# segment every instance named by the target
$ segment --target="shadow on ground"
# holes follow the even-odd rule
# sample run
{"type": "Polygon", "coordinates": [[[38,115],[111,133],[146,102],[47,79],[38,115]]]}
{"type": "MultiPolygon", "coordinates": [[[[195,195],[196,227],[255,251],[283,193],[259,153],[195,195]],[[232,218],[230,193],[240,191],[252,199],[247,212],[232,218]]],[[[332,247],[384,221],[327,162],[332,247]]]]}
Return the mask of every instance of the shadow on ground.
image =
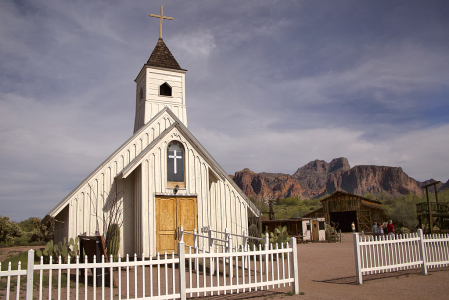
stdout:
{"type": "MultiPolygon", "coordinates": [[[[392,272],[366,275],[363,275],[363,282],[366,282],[388,278],[398,277],[405,276],[407,277],[411,275],[422,275],[421,269],[411,269],[407,270],[404,270],[392,272]]],[[[343,284],[356,285],[356,276],[352,276],[348,277],[343,277],[324,280],[311,280],[317,282],[337,284],[343,284]]],[[[440,268],[433,270],[428,270],[428,275],[431,275],[433,273],[444,271],[448,271],[449,267],[444,268],[440,268]]]]}
{"type": "Polygon", "coordinates": [[[251,299],[264,297],[271,298],[276,296],[285,295],[287,294],[277,291],[264,290],[262,291],[257,291],[247,292],[236,294],[237,293],[222,295],[224,294],[219,295],[203,297],[199,297],[191,298],[192,299],[209,299],[207,300],[213,299],[211,300],[218,299],[227,299],[238,300],[251,299]]]}

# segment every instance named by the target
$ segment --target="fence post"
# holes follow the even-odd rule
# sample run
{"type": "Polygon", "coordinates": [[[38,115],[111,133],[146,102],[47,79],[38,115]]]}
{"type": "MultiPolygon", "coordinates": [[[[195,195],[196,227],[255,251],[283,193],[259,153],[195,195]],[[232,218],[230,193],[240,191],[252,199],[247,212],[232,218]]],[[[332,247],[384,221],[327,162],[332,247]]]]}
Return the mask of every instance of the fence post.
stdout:
{"type": "MultiPolygon", "coordinates": [[[[268,283],[268,259],[269,255],[267,254],[265,254],[265,262],[264,271],[266,275],[266,280],[268,283]]],[[[269,248],[269,235],[267,231],[265,234],[265,251],[271,250],[269,248]]]]}
{"type": "Polygon", "coordinates": [[[426,248],[424,244],[424,240],[423,233],[422,229],[418,229],[419,239],[420,258],[423,261],[422,266],[422,273],[423,275],[427,275],[427,263],[426,252],[426,248]]]}
{"type": "Polygon", "coordinates": [[[355,264],[356,270],[356,276],[357,284],[362,284],[361,262],[361,257],[359,241],[359,234],[355,232],[353,235],[354,245],[355,264]]]}
{"type": "Polygon", "coordinates": [[[228,241],[229,236],[228,231],[228,230],[226,227],[224,232],[225,232],[224,240],[228,241]]]}
{"type": "Polygon", "coordinates": [[[210,227],[209,228],[208,234],[209,238],[208,237],[209,241],[209,249],[211,249],[212,248],[213,250],[213,242],[214,236],[212,231],[210,227]]]}
{"type": "MultiPolygon", "coordinates": [[[[193,236],[193,242],[194,248],[195,253],[198,253],[198,239],[196,227],[193,232],[194,233],[193,236]]],[[[194,261],[194,265],[193,269],[196,270],[197,270],[198,260],[197,256],[194,261]]]]}
{"type": "Polygon", "coordinates": [[[183,230],[183,226],[181,226],[180,231],[180,241],[184,242],[182,241],[184,241],[183,238],[184,234],[183,230]]]}
{"type": "Polygon", "coordinates": [[[293,288],[292,292],[295,294],[299,294],[299,281],[298,266],[297,247],[296,238],[291,236],[290,240],[290,244],[292,249],[291,265],[292,263],[291,269],[293,273],[294,282],[293,284],[293,288]]]}
{"type": "Polygon", "coordinates": [[[180,299],[182,300],[186,300],[186,295],[187,297],[186,290],[186,278],[185,274],[186,270],[185,265],[185,244],[183,241],[179,241],[181,242],[178,242],[178,247],[179,267],[179,283],[180,299]]]}
{"type": "MultiPolygon", "coordinates": [[[[232,281],[233,275],[233,258],[231,255],[229,258],[230,271],[229,275],[232,281]]],[[[232,236],[229,236],[229,249],[228,253],[232,253],[233,242],[232,241],[232,236]]],[[[238,261],[237,262],[238,264],[238,261]]]]}
{"type": "MultiPolygon", "coordinates": [[[[245,229],[243,232],[243,252],[247,252],[247,246],[248,248],[247,241],[247,234],[245,229]]],[[[244,256],[244,266],[247,270],[248,266],[248,256],[244,256]]]]}
{"type": "MultiPolygon", "coordinates": [[[[34,264],[34,250],[30,249],[28,252],[27,263],[27,274],[26,293],[26,299],[28,300],[32,300],[33,298],[33,284],[34,264]]],[[[18,283],[19,287],[20,283],[18,283]]]]}
{"type": "MultiPolygon", "coordinates": [[[[211,228],[211,226],[209,226],[209,251],[210,253],[214,253],[214,245],[213,247],[214,241],[214,236],[213,232],[211,228]]],[[[210,270],[211,274],[214,274],[215,269],[214,268],[215,262],[214,258],[211,259],[211,263],[210,270]]]]}

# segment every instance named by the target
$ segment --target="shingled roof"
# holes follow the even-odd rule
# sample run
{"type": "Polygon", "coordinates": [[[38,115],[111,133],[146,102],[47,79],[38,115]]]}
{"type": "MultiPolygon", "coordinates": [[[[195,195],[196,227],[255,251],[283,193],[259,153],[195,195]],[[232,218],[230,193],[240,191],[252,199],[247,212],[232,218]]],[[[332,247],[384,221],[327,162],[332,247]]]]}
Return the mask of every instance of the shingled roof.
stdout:
{"type": "Polygon", "coordinates": [[[147,60],[147,65],[151,66],[178,70],[183,70],[179,65],[174,57],[164,42],[162,38],[159,38],[159,39],[156,46],[153,51],[148,61],[147,60]]]}

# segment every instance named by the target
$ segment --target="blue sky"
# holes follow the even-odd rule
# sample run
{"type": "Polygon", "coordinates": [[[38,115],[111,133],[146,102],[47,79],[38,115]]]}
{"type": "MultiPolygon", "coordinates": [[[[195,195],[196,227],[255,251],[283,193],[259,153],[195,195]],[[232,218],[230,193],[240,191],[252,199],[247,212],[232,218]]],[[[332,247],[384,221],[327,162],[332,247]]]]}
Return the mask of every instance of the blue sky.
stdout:
{"type": "Polygon", "coordinates": [[[34,216],[42,217],[132,134],[134,121],[135,78],[156,44],[159,32],[159,20],[147,15],[160,13],[160,4],[164,5],[164,15],[175,18],[163,23],[163,39],[182,68],[186,69],[186,98],[189,129],[230,175],[246,167],[256,172],[294,173],[298,168],[315,159],[329,161],[337,157],[347,157],[351,166],[365,164],[400,166],[410,176],[421,181],[433,178],[446,182],[449,177],[449,1],[135,1],[62,1],[50,0],[16,1],[0,0],[0,164],[0,213],[18,221],[34,216]]]}

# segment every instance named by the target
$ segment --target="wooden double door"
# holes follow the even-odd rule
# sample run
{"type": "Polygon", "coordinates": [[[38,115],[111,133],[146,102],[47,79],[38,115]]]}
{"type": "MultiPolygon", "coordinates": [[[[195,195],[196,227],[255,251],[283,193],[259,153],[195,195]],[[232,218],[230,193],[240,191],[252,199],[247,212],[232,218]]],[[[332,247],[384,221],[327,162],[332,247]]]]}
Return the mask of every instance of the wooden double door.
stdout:
{"type": "MultiPolygon", "coordinates": [[[[173,250],[176,254],[178,250],[178,243],[180,240],[180,235],[181,225],[185,231],[192,232],[197,226],[197,197],[169,196],[156,196],[156,226],[157,252],[162,253],[166,252],[170,255],[173,250]]],[[[184,234],[184,243],[187,245],[193,246],[193,235],[184,234]]]]}

